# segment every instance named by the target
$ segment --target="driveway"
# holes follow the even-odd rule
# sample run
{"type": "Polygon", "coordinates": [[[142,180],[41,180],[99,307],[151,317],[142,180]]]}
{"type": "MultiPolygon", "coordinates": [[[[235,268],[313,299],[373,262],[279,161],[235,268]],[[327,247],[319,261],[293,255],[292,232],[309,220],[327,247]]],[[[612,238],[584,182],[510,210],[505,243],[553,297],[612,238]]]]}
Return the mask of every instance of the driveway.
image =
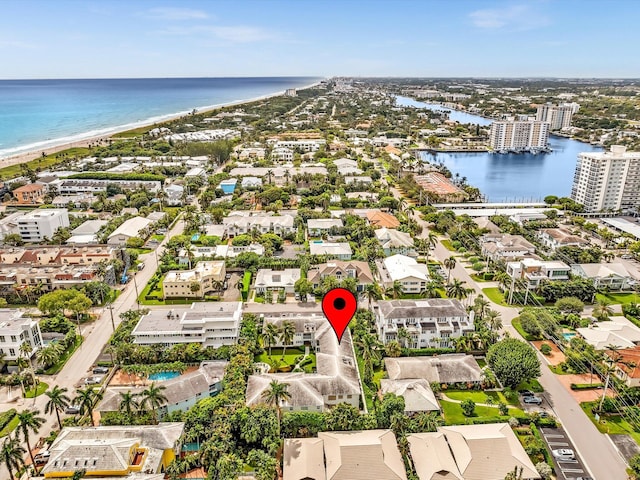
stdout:
{"type": "MultiPolygon", "coordinates": [[[[570,449],[574,451],[575,459],[559,459],[554,457],[554,463],[555,471],[558,480],[571,480],[579,476],[590,476],[590,475],[572,443],[563,428],[541,428],[540,433],[550,453],[554,450],[561,449],[570,449]]],[[[612,480],[615,477],[608,477],[612,480]]]]}
{"type": "Polygon", "coordinates": [[[241,279],[240,275],[236,273],[232,273],[230,278],[226,280],[227,284],[227,289],[223,291],[222,301],[228,302],[231,301],[240,301],[241,297],[240,292],[236,286],[241,279]]]}

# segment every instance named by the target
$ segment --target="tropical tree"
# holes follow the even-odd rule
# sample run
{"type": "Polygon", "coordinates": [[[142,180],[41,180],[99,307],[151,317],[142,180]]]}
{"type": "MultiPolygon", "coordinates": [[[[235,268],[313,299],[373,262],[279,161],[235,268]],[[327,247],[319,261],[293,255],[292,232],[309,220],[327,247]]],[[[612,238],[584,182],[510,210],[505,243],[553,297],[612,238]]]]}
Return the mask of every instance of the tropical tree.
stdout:
{"type": "Polygon", "coordinates": [[[401,353],[402,355],[402,350],[400,345],[396,340],[392,340],[385,345],[385,352],[388,357],[395,358],[400,357],[401,353]]]}
{"type": "Polygon", "coordinates": [[[609,301],[605,299],[599,299],[596,305],[593,309],[592,316],[600,321],[605,321],[613,314],[613,310],[609,301]]]}
{"type": "Polygon", "coordinates": [[[61,388],[57,385],[46,391],[45,395],[49,398],[45,406],[45,414],[49,415],[55,411],[59,428],[62,429],[60,417],[60,412],[65,410],[70,404],[70,398],[66,395],[67,387],[61,388]]]}
{"type": "Polygon", "coordinates": [[[377,336],[370,333],[366,333],[360,336],[356,342],[356,345],[360,350],[364,365],[363,380],[364,378],[365,383],[370,383],[373,379],[373,362],[380,359],[380,352],[381,345],[377,338],[377,336]]]}
{"type": "Polygon", "coordinates": [[[295,334],[295,324],[290,321],[283,321],[280,332],[280,338],[283,344],[283,351],[282,358],[284,359],[286,353],[286,349],[287,345],[291,345],[295,334]]]}
{"type": "Polygon", "coordinates": [[[8,435],[6,436],[0,448],[0,461],[2,461],[8,470],[10,479],[13,480],[15,477],[14,473],[20,470],[24,465],[24,461],[23,459],[26,452],[24,448],[21,446],[20,442],[16,436],[8,435]]]}
{"type": "Polygon", "coordinates": [[[455,257],[451,256],[444,260],[443,264],[448,270],[447,283],[449,283],[450,279],[451,271],[456,265],[457,261],[455,257]]]}
{"type": "Polygon", "coordinates": [[[281,415],[281,404],[286,401],[290,400],[290,395],[288,392],[288,384],[279,382],[273,379],[270,383],[268,388],[263,391],[261,396],[267,405],[275,406],[278,418],[279,430],[280,432],[281,415]]]}
{"type": "Polygon", "coordinates": [[[534,349],[527,343],[514,338],[507,338],[489,347],[486,358],[489,365],[503,385],[514,388],[522,382],[540,376],[540,362],[534,349]]]}
{"type": "Polygon", "coordinates": [[[400,281],[396,280],[395,280],[391,286],[385,291],[385,294],[391,296],[395,299],[402,295],[403,291],[403,287],[400,281]]]}
{"type": "Polygon", "coordinates": [[[17,430],[22,434],[24,440],[27,444],[27,447],[33,466],[35,463],[30,444],[30,433],[37,434],[40,428],[45,422],[46,419],[37,415],[41,412],[37,410],[25,410],[17,414],[18,422],[17,430]]]}
{"type": "Polygon", "coordinates": [[[262,335],[263,345],[267,344],[266,345],[268,348],[268,356],[271,357],[271,349],[272,345],[276,343],[277,339],[280,335],[280,330],[275,324],[271,323],[267,323],[264,328],[262,335]]]}
{"type": "Polygon", "coordinates": [[[369,303],[369,308],[371,308],[371,305],[374,300],[380,300],[382,297],[382,291],[380,287],[377,283],[366,284],[364,291],[369,303]]]}
{"type": "Polygon", "coordinates": [[[457,279],[454,279],[453,283],[448,284],[446,288],[446,292],[449,297],[458,299],[460,300],[465,298],[469,295],[466,287],[466,283],[457,279]]]}
{"type": "Polygon", "coordinates": [[[485,320],[489,327],[492,332],[498,332],[502,327],[502,323],[501,314],[494,310],[489,309],[486,314],[485,320]]]}
{"type": "Polygon", "coordinates": [[[98,401],[102,399],[103,394],[90,386],[88,386],[83,389],[77,389],[73,403],[79,406],[80,412],[83,415],[87,414],[93,426],[93,409],[98,401]]]}
{"type": "Polygon", "coordinates": [[[129,419],[131,417],[133,412],[138,409],[140,405],[137,399],[138,395],[129,391],[125,392],[120,392],[120,398],[119,411],[125,413],[129,419]]]}
{"type": "Polygon", "coordinates": [[[158,385],[153,381],[146,389],[142,391],[140,395],[141,397],[140,406],[143,408],[147,407],[148,409],[152,411],[154,423],[157,423],[157,409],[167,403],[167,399],[162,392],[167,388],[162,385],[158,385]]]}

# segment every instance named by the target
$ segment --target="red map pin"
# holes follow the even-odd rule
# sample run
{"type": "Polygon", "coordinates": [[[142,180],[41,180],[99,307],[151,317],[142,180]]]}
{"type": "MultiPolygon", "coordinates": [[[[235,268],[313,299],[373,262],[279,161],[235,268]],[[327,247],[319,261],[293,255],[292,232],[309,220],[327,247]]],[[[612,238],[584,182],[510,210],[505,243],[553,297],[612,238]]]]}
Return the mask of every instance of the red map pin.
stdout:
{"type": "Polygon", "coordinates": [[[330,323],[337,337],[339,344],[347,326],[355,314],[357,307],[357,302],[353,293],[345,288],[335,288],[328,291],[323,298],[322,303],[322,309],[324,314],[330,323]]]}

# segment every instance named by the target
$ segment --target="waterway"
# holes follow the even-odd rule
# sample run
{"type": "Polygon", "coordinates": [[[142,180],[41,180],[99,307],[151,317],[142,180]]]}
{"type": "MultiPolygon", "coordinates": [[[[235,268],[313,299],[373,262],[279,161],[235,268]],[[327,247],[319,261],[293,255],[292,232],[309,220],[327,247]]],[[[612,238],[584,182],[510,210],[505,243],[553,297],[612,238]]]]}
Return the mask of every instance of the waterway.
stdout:
{"type": "MultiPolygon", "coordinates": [[[[548,142],[553,152],[544,154],[501,154],[485,152],[479,153],[434,153],[422,152],[423,160],[433,163],[442,163],[454,174],[467,178],[468,184],[478,187],[488,202],[504,202],[541,201],[546,195],[568,196],[570,193],[578,154],[582,152],[601,151],[602,148],[574,140],[556,136],[551,136],[548,142]]],[[[492,120],[476,115],[452,110],[448,118],[463,123],[471,123],[485,126],[490,124],[492,120]]],[[[397,105],[412,106],[434,110],[450,110],[439,105],[421,102],[405,97],[397,97],[397,105]]]]}

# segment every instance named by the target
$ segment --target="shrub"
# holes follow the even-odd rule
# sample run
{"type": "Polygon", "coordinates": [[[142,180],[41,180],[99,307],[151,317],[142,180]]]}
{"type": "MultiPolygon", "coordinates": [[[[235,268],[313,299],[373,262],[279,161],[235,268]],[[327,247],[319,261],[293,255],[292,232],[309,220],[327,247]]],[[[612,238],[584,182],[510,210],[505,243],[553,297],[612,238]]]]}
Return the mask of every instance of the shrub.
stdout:
{"type": "Polygon", "coordinates": [[[514,417],[510,417],[508,421],[509,425],[513,428],[517,427],[521,424],[520,423],[518,419],[514,417]]]}
{"type": "Polygon", "coordinates": [[[547,463],[543,462],[540,462],[535,465],[536,470],[539,473],[543,480],[547,480],[551,479],[552,469],[547,463]]]}
{"type": "Polygon", "coordinates": [[[546,343],[545,343],[541,345],[540,350],[543,355],[548,356],[551,354],[552,350],[552,349],[550,345],[546,343]]]}
{"type": "Polygon", "coordinates": [[[498,408],[500,413],[500,415],[504,416],[508,415],[509,410],[507,405],[503,402],[499,402],[498,404],[498,408]]]}
{"type": "Polygon", "coordinates": [[[11,421],[17,414],[17,413],[16,409],[11,409],[5,412],[0,413],[0,430],[4,429],[11,421]]]}
{"type": "Polygon", "coordinates": [[[468,399],[465,400],[461,402],[461,407],[462,411],[465,416],[470,417],[474,415],[475,413],[475,404],[472,400],[468,399]]]}
{"type": "Polygon", "coordinates": [[[479,261],[474,263],[473,262],[472,269],[475,271],[480,271],[484,269],[485,267],[485,263],[483,262],[479,261]]]}

